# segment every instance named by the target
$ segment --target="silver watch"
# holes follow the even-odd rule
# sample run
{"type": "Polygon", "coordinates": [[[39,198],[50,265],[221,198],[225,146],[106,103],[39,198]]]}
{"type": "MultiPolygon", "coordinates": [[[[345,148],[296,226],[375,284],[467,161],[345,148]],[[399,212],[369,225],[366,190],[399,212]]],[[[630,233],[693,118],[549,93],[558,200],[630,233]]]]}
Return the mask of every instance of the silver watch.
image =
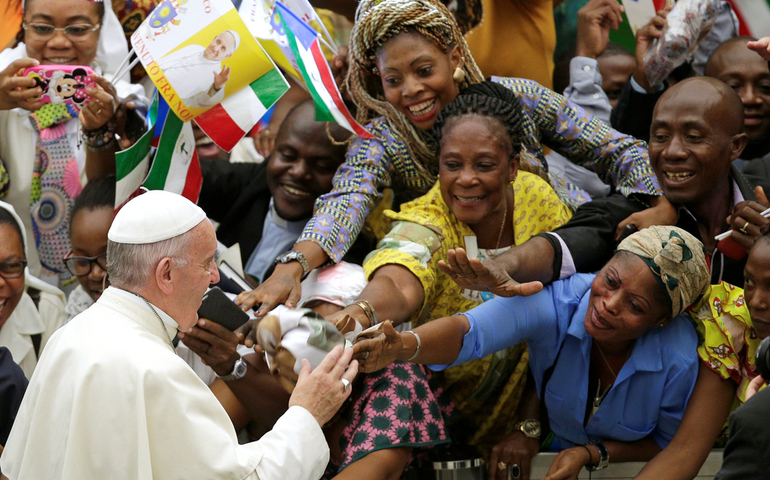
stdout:
{"type": "Polygon", "coordinates": [[[220,376],[217,377],[224,381],[230,381],[239,379],[244,377],[247,371],[248,364],[241,355],[235,363],[232,372],[226,375],[220,376]]]}
{"type": "Polygon", "coordinates": [[[279,256],[275,260],[274,264],[283,263],[288,263],[293,261],[297,261],[301,266],[303,270],[302,278],[305,278],[309,272],[309,265],[305,257],[302,252],[295,250],[291,250],[279,256]]]}

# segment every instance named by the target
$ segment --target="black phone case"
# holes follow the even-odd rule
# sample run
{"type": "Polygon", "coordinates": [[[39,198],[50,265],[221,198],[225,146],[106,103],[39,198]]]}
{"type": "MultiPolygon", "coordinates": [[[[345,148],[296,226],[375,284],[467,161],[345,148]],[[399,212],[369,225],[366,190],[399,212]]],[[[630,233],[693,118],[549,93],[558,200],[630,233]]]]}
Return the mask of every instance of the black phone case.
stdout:
{"type": "Polygon", "coordinates": [[[223,326],[232,332],[249,320],[248,314],[241,310],[234,302],[229,299],[221,289],[214,287],[204,295],[201,306],[198,310],[198,314],[199,318],[205,318],[223,326]]]}

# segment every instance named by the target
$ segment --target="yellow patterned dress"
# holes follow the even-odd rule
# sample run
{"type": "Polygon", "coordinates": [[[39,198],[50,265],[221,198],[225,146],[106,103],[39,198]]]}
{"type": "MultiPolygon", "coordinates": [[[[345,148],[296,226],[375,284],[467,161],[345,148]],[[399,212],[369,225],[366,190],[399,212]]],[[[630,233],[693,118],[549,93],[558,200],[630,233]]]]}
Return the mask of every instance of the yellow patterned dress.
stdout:
{"type": "MultiPolygon", "coordinates": [[[[470,227],[458,220],[443,201],[437,183],[427,194],[411,202],[401,205],[401,212],[386,211],[385,215],[391,219],[390,230],[372,253],[365,259],[364,268],[369,279],[380,266],[395,264],[405,267],[417,277],[424,288],[425,298],[423,305],[409,318],[414,327],[434,319],[466,311],[494,296],[488,293],[461,289],[445,274],[438,269],[437,261],[446,259],[448,249],[465,246],[464,237],[475,235],[470,227]]],[[[526,382],[528,358],[525,345],[520,344],[482,359],[447,369],[440,376],[462,418],[472,426],[463,440],[485,450],[496,444],[516,424],[515,412],[526,382]]],[[[515,202],[513,221],[515,244],[519,245],[538,233],[548,232],[565,223],[571,215],[549,184],[536,175],[520,171],[512,184],[515,202]]],[[[495,257],[511,247],[495,250],[479,249],[479,258],[495,257]]]]}
{"type": "Polygon", "coordinates": [[[738,386],[733,409],[743,403],[748,385],[757,375],[755,364],[756,353],[760,340],[756,334],[744,296],[744,289],[722,282],[717,285],[712,285],[700,301],[691,308],[690,314],[696,322],[699,337],[703,340],[698,349],[699,358],[723,378],[733,380],[738,386]]]}

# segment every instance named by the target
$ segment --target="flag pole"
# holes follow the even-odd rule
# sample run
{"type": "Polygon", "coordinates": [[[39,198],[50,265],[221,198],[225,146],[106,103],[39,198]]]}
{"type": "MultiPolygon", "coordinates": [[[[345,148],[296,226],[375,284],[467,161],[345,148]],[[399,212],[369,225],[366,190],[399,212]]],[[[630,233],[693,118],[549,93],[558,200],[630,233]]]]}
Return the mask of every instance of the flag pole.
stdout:
{"type": "Polygon", "coordinates": [[[129,61],[129,60],[134,52],[134,48],[131,48],[128,53],[128,54],[121,63],[117,69],[116,72],[111,80],[111,83],[113,83],[122,76],[124,68],[129,61]]]}

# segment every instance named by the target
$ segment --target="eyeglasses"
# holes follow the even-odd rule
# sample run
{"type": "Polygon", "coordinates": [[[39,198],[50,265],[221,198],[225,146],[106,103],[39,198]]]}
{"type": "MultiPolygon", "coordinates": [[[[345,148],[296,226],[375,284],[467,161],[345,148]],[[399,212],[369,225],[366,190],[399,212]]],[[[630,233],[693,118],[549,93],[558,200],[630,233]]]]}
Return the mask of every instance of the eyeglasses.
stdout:
{"type": "Polygon", "coordinates": [[[0,262],[0,277],[7,279],[11,279],[18,278],[22,276],[27,265],[27,261],[23,260],[19,261],[15,260],[11,261],[0,262]]]}
{"type": "Polygon", "coordinates": [[[22,22],[22,28],[29,33],[34,40],[41,41],[47,41],[53,38],[58,31],[62,31],[67,38],[73,42],[81,42],[87,40],[90,33],[95,31],[100,28],[100,24],[93,25],[89,24],[74,24],[61,28],[54,27],[53,25],[42,23],[30,23],[22,22]]]}
{"type": "Polygon", "coordinates": [[[73,256],[71,251],[64,259],[65,266],[74,276],[83,276],[88,275],[91,271],[94,263],[98,264],[102,270],[106,271],[107,267],[106,262],[106,252],[95,257],[89,257],[73,256]]]}

